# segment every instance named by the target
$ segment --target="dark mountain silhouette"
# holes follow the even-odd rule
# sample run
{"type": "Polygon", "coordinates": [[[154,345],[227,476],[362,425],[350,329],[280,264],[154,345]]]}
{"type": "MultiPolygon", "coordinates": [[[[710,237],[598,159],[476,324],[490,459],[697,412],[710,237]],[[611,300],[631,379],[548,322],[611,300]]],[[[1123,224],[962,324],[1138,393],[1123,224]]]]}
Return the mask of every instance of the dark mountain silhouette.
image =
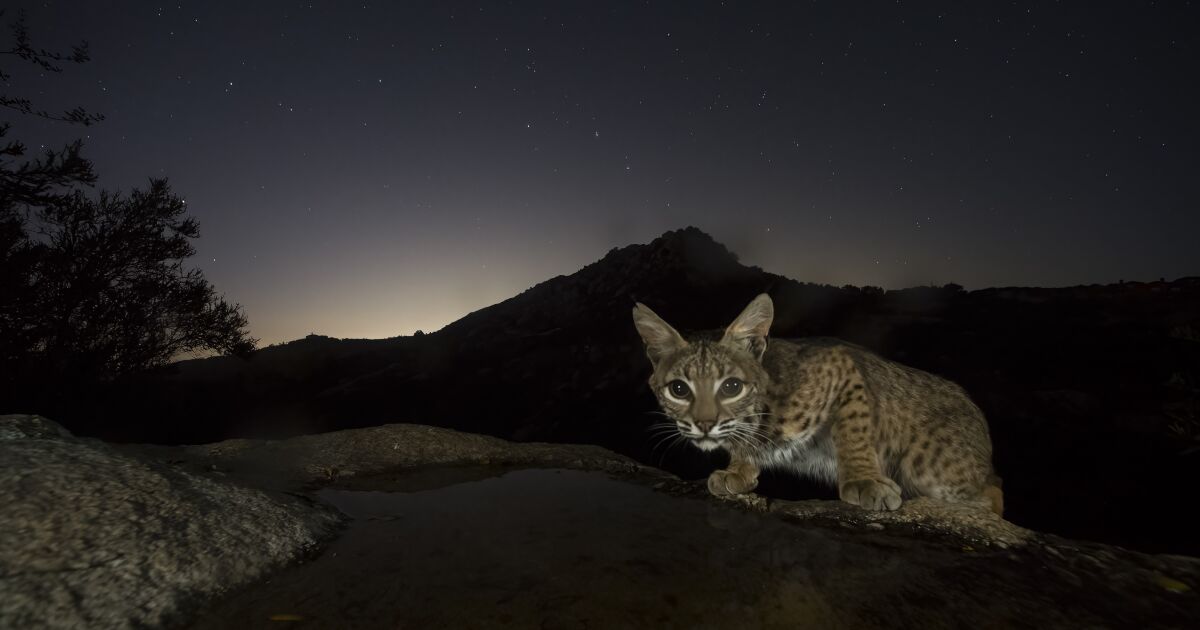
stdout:
{"type": "MultiPolygon", "coordinates": [[[[97,400],[61,418],[73,430],[110,439],[180,443],[239,437],[273,437],[394,422],[427,423],[515,439],[599,444],[688,477],[700,477],[724,462],[684,445],[655,447],[646,429],[657,406],[645,383],[650,369],[629,315],[634,301],[644,302],[683,331],[720,330],[758,293],[769,292],[776,302],[775,337],[833,335],[961,383],[986,412],[991,425],[1010,519],[1032,528],[1151,550],[1200,554],[1188,513],[1200,462],[1200,279],[1049,289],[1003,288],[967,292],[954,285],[892,291],[806,284],[740,264],[734,254],[696,228],[666,233],[649,244],[619,248],[574,274],[550,279],[508,300],[470,314],[435,333],[382,340],[341,340],[315,336],[258,351],[249,360],[218,358],[182,362],[169,369],[119,383],[97,400]]],[[[761,489],[777,496],[833,496],[832,491],[774,476],[761,489]]]]}

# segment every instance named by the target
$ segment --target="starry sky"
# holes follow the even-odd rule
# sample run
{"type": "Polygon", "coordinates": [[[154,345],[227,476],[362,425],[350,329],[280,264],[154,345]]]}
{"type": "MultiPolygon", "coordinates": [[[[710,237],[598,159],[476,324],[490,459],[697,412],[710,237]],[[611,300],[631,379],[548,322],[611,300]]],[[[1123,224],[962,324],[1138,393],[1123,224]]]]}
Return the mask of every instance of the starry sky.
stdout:
{"type": "Polygon", "coordinates": [[[94,61],[48,77],[4,60],[14,79],[6,89],[51,110],[83,106],[108,118],[88,129],[9,115],[15,137],[36,148],[81,138],[105,188],[126,190],[166,176],[202,225],[193,260],[226,297],[245,306],[253,333],[265,344],[316,334],[379,338],[435,329],[553,276],[572,273],[614,247],[647,242],[667,230],[695,224],[737,252],[743,261],[802,281],[897,287],[955,282],[970,288],[1007,285],[1057,286],[1200,275],[1197,124],[1197,8],[1193,3],[943,2],[261,2],[6,2],[24,10],[35,46],[64,49],[88,39],[94,61]]]}

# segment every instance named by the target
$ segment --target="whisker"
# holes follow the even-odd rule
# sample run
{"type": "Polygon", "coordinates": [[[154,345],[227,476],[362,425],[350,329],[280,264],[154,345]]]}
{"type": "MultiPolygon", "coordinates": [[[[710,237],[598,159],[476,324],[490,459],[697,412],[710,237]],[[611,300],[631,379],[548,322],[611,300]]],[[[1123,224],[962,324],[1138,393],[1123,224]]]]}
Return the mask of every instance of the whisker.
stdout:
{"type": "Polygon", "coordinates": [[[740,425],[731,430],[731,435],[735,435],[743,441],[749,449],[756,452],[770,443],[768,436],[762,433],[757,432],[751,427],[744,425],[740,425]]]}
{"type": "Polygon", "coordinates": [[[652,447],[652,454],[660,447],[665,443],[669,443],[673,439],[680,437],[678,433],[673,436],[671,435],[665,435],[660,437],[655,443],[652,447]]]}
{"type": "Polygon", "coordinates": [[[735,425],[731,431],[731,435],[736,435],[749,449],[757,451],[761,445],[765,444],[765,436],[755,431],[754,428],[746,425],[735,425]]]}
{"type": "Polygon", "coordinates": [[[739,429],[756,435],[767,435],[770,431],[764,427],[752,426],[744,426],[739,429]]]}
{"type": "Polygon", "coordinates": [[[752,443],[741,434],[734,433],[730,433],[730,441],[746,450],[752,451],[757,450],[752,443]]]}
{"type": "Polygon", "coordinates": [[[735,433],[731,432],[722,436],[730,441],[735,445],[740,447],[749,449],[751,448],[745,438],[735,433]]]}
{"type": "Polygon", "coordinates": [[[749,431],[755,432],[763,434],[768,434],[769,430],[765,427],[755,424],[746,423],[742,423],[737,426],[743,429],[749,431]]]}
{"type": "Polygon", "coordinates": [[[746,436],[762,442],[766,443],[771,441],[771,435],[764,430],[742,429],[743,432],[746,436]]]}
{"type": "Polygon", "coordinates": [[[684,436],[678,435],[669,442],[666,448],[660,456],[659,463],[660,468],[667,454],[676,446],[684,440],[684,436]]]}

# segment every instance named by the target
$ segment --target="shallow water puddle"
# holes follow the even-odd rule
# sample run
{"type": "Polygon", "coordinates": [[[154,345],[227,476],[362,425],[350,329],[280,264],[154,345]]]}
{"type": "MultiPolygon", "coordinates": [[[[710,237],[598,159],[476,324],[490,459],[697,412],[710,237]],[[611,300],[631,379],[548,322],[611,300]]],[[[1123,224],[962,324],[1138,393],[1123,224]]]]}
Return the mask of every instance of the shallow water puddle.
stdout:
{"type": "Polygon", "coordinates": [[[506,472],[484,469],[442,469],[404,475],[386,482],[389,488],[408,491],[323,490],[317,495],[354,518],[348,529],[317,558],[234,595],[212,608],[193,628],[427,628],[492,627],[578,628],[869,627],[1007,627],[1031,625],[1028,606],[1040,608],[1037,627],[1074,619],[1049,588],[1020,579],[1019,564],[1000,554],[970,554],[910,541],[809,528],[695,499],[677,498],[599,473],[564,470],[521,470],[506,472]],[[1062,620],[1050,612],[1061,608],[1062,620]]]}

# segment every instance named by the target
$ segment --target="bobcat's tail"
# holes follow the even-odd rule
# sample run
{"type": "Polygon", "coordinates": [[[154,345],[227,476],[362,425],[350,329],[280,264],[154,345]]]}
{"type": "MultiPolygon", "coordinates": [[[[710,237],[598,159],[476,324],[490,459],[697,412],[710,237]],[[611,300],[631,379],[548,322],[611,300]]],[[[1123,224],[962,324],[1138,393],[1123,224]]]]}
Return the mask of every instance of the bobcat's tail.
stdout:
{"type": "Polygon", "coordinates": [[[1003,509],[1004,503],[1003,499],[1002,482],[1000,477],[993,473],[989,477],[987,484],[983,490],[983,495],[990,503],[991,510],[999,516],[1003,517],[1003,509]]]}

